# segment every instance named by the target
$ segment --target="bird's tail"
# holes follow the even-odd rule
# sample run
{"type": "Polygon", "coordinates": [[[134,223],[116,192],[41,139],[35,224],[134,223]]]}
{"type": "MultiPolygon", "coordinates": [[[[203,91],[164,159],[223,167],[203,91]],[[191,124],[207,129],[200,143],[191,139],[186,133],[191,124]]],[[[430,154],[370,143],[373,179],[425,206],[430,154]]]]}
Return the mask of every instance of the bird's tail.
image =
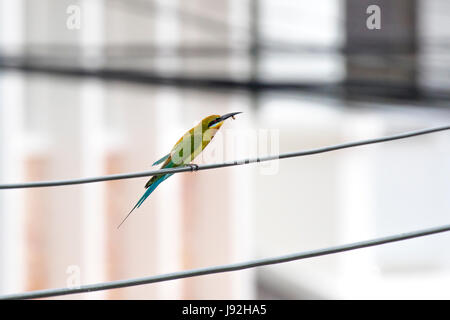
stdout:
{"type": "Polygon", "coordinates": [[[150,185],[142,196],[136,204],[122,221],[117,228],[121,228],[120,227],[135,209],[140,207],[141,205],[148,197],[158,186],[158,185],[172,175],[173,175],[173,173],[171,174],[166,174],[162,176],[157,179],[150,185]]]}

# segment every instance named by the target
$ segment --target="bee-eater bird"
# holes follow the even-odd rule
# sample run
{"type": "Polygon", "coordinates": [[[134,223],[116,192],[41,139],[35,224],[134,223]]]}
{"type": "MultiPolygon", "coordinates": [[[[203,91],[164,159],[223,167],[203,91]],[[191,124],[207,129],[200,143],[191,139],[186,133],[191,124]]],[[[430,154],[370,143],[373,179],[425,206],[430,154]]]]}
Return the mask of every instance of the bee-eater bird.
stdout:
{"type": "MultiPolygon", "coordinates": [[[[194,127],[184,134],[174,146],[169,154],[156,161],[153,165],[158,165],[162,162],[161,169],[168,168],[174,168],[182,166],[190,166],[193,168],[196,164],[190,164],[205,148],[211,141],[226,119],[231,118],[242,112],[233,112],[222,116],[218,115],[211,115],[205,118],[194,127]]],[[[162,182],[171,176],[173,173],[154,175],[145,185],[146,191],[132,209],[117,227],[119,228],[136,208],[139,208],[148,197],[158,186],[162,182]]]]}

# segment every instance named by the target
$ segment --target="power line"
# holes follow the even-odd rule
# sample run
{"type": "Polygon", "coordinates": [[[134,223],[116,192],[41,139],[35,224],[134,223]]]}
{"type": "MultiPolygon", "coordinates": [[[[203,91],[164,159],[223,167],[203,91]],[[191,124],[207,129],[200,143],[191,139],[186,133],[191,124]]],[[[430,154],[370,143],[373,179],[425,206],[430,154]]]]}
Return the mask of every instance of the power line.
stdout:
{"type": "Polygon", "coordinates": [[[450,225],[444,225],[442,226],[434,227],[403,233],[357,242],[314,250],[275,257],[259,259],[243,262],[217,266],[194,269],[159,275],[139,278],[128,279],[81,286],[78,288],[63,288],[40,290],[22,293],[0,296],[0,299],[29,299],[50,297],[89,292],[121,288],[161,282],[205,275],[229,272],[257,267],[283,263],[348,251],[369,247],[426,236],[439,233],[450,231],[450,225]]]}
{"type": "MultiPolygon", "coordinates": [[[[43,44],[39,43],[28,44],[22,48],[27,57],[36,58],[40,60],[47,58],[50,62],[54,59],[62,60],[63,58],[70,59],[90,58],[95,59],[101,57],[107,59],[115,58],[130,59],[142,58],[169,57],[221,57],[239,54],[244,55],[249,55],[253,52],[251,46],[233,46],[225,44],[179,44],[143,42],[135,42],[126,44],[116,43],[111,43],[104,45],[94,45],[47,43],[43,44]],[[88,55],[90,52],[94,52],[95,54],[88,55]]],[[[346,55],[383,58],[391,57],[400,60],[400,58],[406,58],[413,53],[410,49],[403,46],[387,47],[382,47],[367,43],[358,43],[358,46],[351,47],[340,45],[317,45],[313,43],[303,43],[287,44],[276,46],[258,43],[258,49],[265,54],[291,54],[296,56],[303,55],[346,55]]],[[[447,46],[443,46],[441,51],[435,50],[435,52],[426,52],[426,54],[447,54],[450,47],[450,42],[447,46]]],[[[412,61],[406,60],[402,63],[409,65],[414,65],[412,61]]],[[[75,61],[67,60],[70,64],[75,61]]]]}
{"type": "Polygon", "coordinates": [[[241,90],[254,92],[255,90],[264,91],[286,91],[298,93],[305,92],[322,96],[325,95],[339,97],[349,89],[353,92],[358,92],[358,96],[367,97],[387,98],[411,101],[440,102],[450,100],[450,91],[442,89],[425,87],[418,87],[399,81],[379,81],[363,79],[356,79],[351,81],[329,82],[318,82],[291,80],[278,81],[263,79],[234,79],[220,75],[212,75],[198,76],[178,74],[168,75],[163,75],[159,72],[140,69],[136,66],[135,68],[112,68],[108,67],[92,68],[86,68],[80,65],[76,61],[66,64],[57,64],[55,60],[41,61],[35,58],[26,56],[10,57],[0,55],[0,68],[17,70],[30,73],[42,73],[67,77],[91,77],[101,79],[105,81],[119,81],[151,85],[160,85],[199,89],[218,90],[241,90]]]}
{"type": "Polygon", "coordinates": [[[450,129],[450,125],[449,125],[413,131],[395,135],[346,143],[301,151],[261,157],[230,161],[222,163],[199,165],[195,167],[186,166],[175,168],[163,169],[130,173],[109,175],[86,178],[71,179],[65,180],[45,181],[18,183],[0,184],[0,189],[10,189],[59,186],[79,184],[126,179],[144,177],[170,173],[178,173],[182,172],[213,169],[262,162],[297,157],[305,156],[329,152],[337,150],[366,145],[402,139],[450,129]]]}

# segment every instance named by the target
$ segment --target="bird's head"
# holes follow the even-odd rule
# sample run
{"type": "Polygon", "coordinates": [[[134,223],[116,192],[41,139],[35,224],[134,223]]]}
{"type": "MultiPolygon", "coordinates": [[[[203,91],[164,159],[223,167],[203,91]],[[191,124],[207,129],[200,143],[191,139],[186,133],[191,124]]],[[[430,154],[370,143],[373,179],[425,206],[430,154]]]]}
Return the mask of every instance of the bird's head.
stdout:
{"type": "Polygon", "coordinates": [[[243,112],[232,112],[234,113],[229,113],[221,116],[219,115],[211,115],[207,117],[202,120],[203,127],[207,130],[210,129],[214,129],[218,130],[223,124],[226,119],[231,118],[235,119],[234,118],[235,115],[242,113],[243,112]]]}

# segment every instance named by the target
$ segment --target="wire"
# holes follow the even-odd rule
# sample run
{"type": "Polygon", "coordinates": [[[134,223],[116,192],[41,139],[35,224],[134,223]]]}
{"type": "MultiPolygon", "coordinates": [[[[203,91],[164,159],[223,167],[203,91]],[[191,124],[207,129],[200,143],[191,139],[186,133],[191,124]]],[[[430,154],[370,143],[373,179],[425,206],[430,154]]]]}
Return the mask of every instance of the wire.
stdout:
{"type": "MultiPolygon", "coordinates": [[[[252,48],[248,46],[231,46],[222,43],[218,45],[214,44],[181,44],[173,45],[169,43],[158,44],[149,42],[130,42],[126,44],[116,43],[111,43],[102,46],[98,45],[75,45],[56,43],[35,43],[26,45],[23,50],[26,54],[27,58],[39,58],[40,61],[46,58],[50,61],[54,59],[63,60],[63,58],[81,59],[79,57],[94,59],[101,57],[106,59],[117,58],[129,59],[162,57],[166,58],[171,57],[221,57],[238,54],[244,54],[248,55],[252,54],[252,48]]],[[[277,46],[262,44],[259,45],[258,50],[265,54],[291,54],[297,57],[300,55],[345,55],[371,57],[397,57],[398,59],[407,57],[413,53],[409,48],[405,48],[401,46],[391,47],[382,47],[372,44],[359,44],[351,47],[342,45],[317,45],[313,43],[299,43],[297,44],[285,44],[277,46]]],[[[429,54],[447,54],[450,48],[444,47],[444,50],[428,53],[429,54]]],[[[405,59],[404,63],[410,65],[414,65],[413,61],[405,59]]],[[[68,64],[75,61],[68,60],[68,64]]]]}
{"type": "Polygon", "coordinates": [[[43,61],[35,60],[31,57],[5,57],[0,55],[0,69],[11,69],[25,72],[50,74],[55,76],[76,77],[92,77],[101,79],[105,81],[121,81],[140,84],[174,86],[184,88],[227,90],[265,91],[269,90],[284,91],[299,93],[305,92],[322,96],[325,95],[339,97],[350,90],[351,96],[385,98],[410,101],[441,102],[450,100],[450,93],[447,89],[425,87],[399,81],[382,81],[363,79],[355,79],[351,81],[329,82],[318,82],[291,80],[278,81],[262,79],[234,79],[220,75],[207,75],[201,76],[177,74],[163,75],[159,72],[143,70],[138,68],[112,68],[108,67],[88,68],[72,63],[65,65],[57,65],[54,60],[43,61]]]}
{"type": "Polygon", "coordinates": [[[369,247],[426,236],[439,233],[450,231],[450,225],[444,225],[442,226],[434,227],[398,234],[357,242],[314,250],[267,258],[258,259],[244,262],[189,270],[152,276],[107,282],[81,286],[77,288],[63,288],[40,290],[8,295],[0,296],[0,299],[25,299],[42,298],[97,291],[121,288],[161,282],[205,275],[229,272],[269,265],[284,263],[292,261],[305,259],[359,249],[369,247]]]}
{"type": "Polygon", "coordinates": [[[255,163],[297,157],[305,156],[329,152],[342,149],[378,143],[407,138],[446,130],[450,130],[450,125],[431,128],[413,131],[395,135],[346,143],[308,150],[261,157],[230,161],[222,163],[191,166],[184,166],[176,168],[163,169],[131,173],[109,175],[86,178],[71,179],[67,180],[44,181],[6,184],[0,184],[0,189],[10,189],[59,186],[99,182],[104,181],[117,180],[135,178],[151,176],[170,173],[178,173],[182,172],[213,169],[255,163]]]}

